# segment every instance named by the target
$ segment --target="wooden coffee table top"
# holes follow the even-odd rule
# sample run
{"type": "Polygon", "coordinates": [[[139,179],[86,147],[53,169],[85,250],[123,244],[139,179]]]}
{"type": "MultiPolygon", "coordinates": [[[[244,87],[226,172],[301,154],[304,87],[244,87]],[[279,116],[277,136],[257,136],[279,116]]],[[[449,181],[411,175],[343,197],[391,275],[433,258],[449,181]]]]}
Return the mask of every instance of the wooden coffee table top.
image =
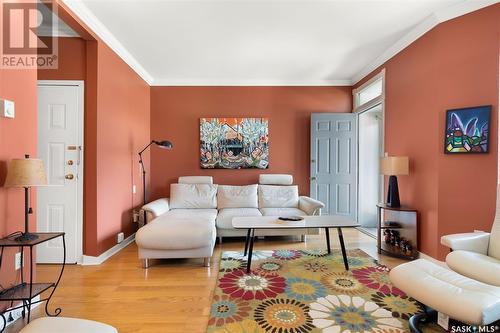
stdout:
{"type": "Polygon", "coordinates": [[[326,215],[322,216],[303,216],[305,220],[297,221],[283,221],[278,219],[278,216],[265,216],[243,217],[234,217],[232,220],[232,224],[235,229],[274,229],[313,228],[349,228],[358,227],[361,225],[352,219],[336,215],[326,215]]]}

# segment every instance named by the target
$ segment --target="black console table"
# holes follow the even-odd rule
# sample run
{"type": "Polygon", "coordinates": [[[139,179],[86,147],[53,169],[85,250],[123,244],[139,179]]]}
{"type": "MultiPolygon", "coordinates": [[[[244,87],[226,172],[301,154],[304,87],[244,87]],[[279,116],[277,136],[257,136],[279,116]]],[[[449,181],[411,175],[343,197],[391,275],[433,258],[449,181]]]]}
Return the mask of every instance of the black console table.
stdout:
{"type": "MultiPolygon", "coordinates": [[[[50,300],[54,293],[61,279],[66,263],[66,255],[65,232],[52,232],[50,233],[36,233],[37,239],[26,241],[19,241],[9,238],[0,239],[0,248],[3,254],[4,248],[11,247],[19,247],[21,251],[21,263],[24,263],[24,248],[29,248],[30,261],[29,276],[29,282],[25,281],[23,266],[20,268],[21,272],[21,283],[3,291],[0,291],[0,302],[22,302],[21,304],[7,310],[22,309],[22,314],[24,319],[27,311],[27,321],[30,322],[31,309],[31,305],[45,301],[45,311],[48,316],[58,316],[61,312],[61,308],[56,308],[53,313],[50,313],[48,307],[50,300]],[[56,282],[38,283],[33,283],[33,267],[34,263],[33,252],[33,248],[37,245],[59,237],[61,237],[63,245],[63,259],[60,272],[56,282]],[[32,298],[41,294],[51,288],[50,295],[33,303],[32,298]]],[[[3,326],[1,326],[0,333],[4,330],[7,325],[7,321],[5,317],[5,311],[0,314],[3,321],[3,326]]],[[[0,266],[3,258],[0,255],[0,266]]]]}

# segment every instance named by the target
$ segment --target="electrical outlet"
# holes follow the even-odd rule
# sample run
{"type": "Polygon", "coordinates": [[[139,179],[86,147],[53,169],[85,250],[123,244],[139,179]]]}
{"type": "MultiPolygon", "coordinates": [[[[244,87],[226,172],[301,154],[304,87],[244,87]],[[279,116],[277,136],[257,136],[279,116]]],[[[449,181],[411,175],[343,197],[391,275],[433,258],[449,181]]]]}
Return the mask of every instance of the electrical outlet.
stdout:
{"type": "Polygon", "coordinates": [[[132,189],[132,193],[135,194],[137,193],[137,190],[136,185],[133,185],[132,189]]]}
{"type": "Polygon", "coordinates": [[[15,270],[18,270],[23,266],[21,252],[17,252],[15,255],[15,270]]]}
{"type": "Polygon", "coordinates": [[[118,233],[117,238],[117,244],[121,243],[124,239],[124,234],[125,233],[122,232],[118,233]]]}
{"type": "Polygon", "coordinates": [[[133,222],[136,223],[139,221],[139,212],[134,210],[133,213],[133,222]]]}

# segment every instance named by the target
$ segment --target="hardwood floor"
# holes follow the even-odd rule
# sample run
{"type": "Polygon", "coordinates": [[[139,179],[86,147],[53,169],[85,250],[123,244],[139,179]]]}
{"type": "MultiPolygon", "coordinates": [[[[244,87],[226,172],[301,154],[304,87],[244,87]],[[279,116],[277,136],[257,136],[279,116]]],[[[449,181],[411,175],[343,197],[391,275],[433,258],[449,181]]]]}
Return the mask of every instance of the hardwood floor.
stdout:
{"type": "MultiPolygon", "coordinates": [[[[217,277],[220,254],[222,250],[243,250],[244,239],[224,239],[223,243],[216,245],[210,268],[202,267],[202,259],[153,261],[153,266],[146,270],[141,268],[141,263],[137,258],[137,249],[135,243],[130,245],[101,265],[97,266],[83,266],[75,265],[67,266],[60,285],[53,298],[49,308],[61,307],[63,316],[89,319],[104,322],[114,326],[122,333],[132,332],[149,333],[205,332],[209,314],[212,293],[217,277]]],[[[345,229],[344,234],[347,249],[359,248],[389,267],[397,266],[402,260],[383,256],[379,258],[376,252],[376,243],[374,239],[354,229],[345,229]]],[[[299,242],[296,238],[266,238],[255,243],[255,249],[287,249],[320,248],[325,247],[324,235],[308,236],[306,243],[299,242]]],[[[38,265],[38,281],[54,279],[57,274],[57,268],[50,265],[38,265]]],[[[334,230],[330,233],[332,248],[339,248],[337,234],[334,230]]],[[[5,332],[17,332],[25,325],[19,320],[5,332]]],[[[33,311],[33,318],[44,315],[42,305],[33,311]]]]}

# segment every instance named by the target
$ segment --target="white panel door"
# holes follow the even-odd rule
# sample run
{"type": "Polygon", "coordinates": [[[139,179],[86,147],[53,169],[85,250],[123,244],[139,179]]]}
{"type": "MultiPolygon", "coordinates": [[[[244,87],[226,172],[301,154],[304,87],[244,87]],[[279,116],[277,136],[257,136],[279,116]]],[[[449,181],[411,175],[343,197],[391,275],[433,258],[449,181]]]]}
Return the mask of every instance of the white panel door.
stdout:
{"type": "Polygon", "coordinates": [[[310,193],[312,197],[321,201],[326,204],[321,214],[330,215],[341,215],[356,219],[357,207],[357,119],[355,114],[347,113],[316,113],[311,115],[311,170],[310,193]]]}
{"type": "MultiPolygon", "coordinates": [[[[82,196],[81,198],[83,167],[81,144],[82,146],[83,114],[83,85],[50,85],[44,81],[38,85],[38,152],[45,165],[49,186],[38,188],[37,197],[37,232],[65,232],[67,263],[75,263],[80,260],[82,253],[82,196]]],[[[61,237],[37,246],[37,263],[54,263],[61,262],[63,251],[61,237]]]]}

